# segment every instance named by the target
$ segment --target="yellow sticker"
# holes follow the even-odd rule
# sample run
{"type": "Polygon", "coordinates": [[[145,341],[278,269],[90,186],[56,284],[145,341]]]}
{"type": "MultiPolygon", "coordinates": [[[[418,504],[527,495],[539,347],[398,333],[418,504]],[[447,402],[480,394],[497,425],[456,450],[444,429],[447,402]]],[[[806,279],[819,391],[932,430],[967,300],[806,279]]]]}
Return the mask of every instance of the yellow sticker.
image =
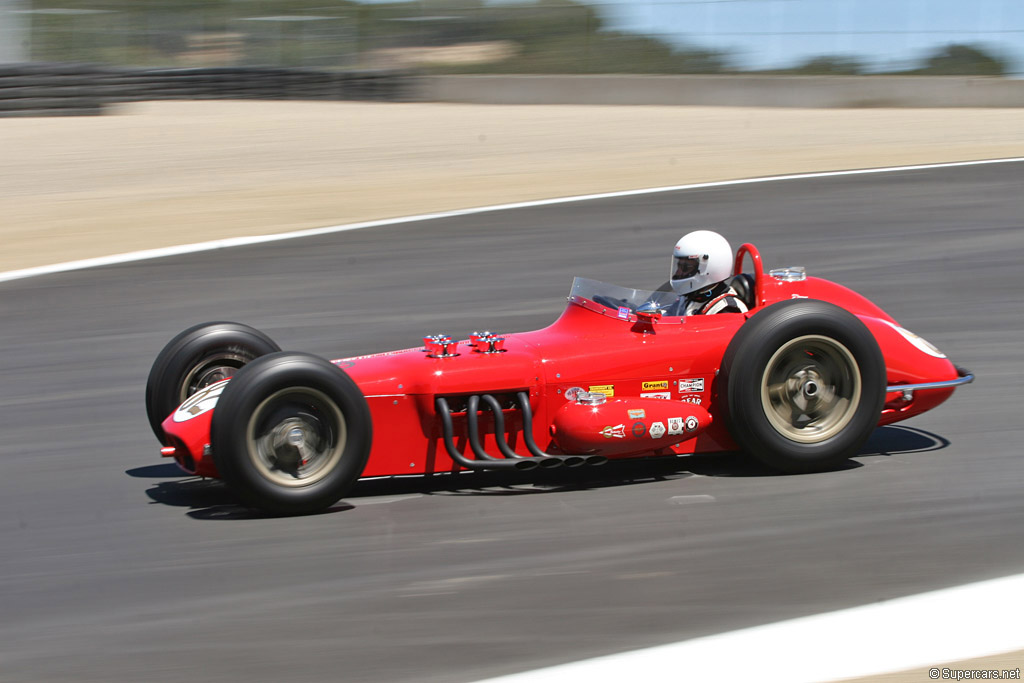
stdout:
{"type": "Polygon", "coordinates": [[[589,386],[588,391],[592,393],[600,393],[605,395],[610,398],[610,397],[614,397],[614,385],[598,385],[594,386],[589,386]]]}
{"type": "Polygon", "coordinates": [[[662,381],[646,381],[642,382],[642,391],[668,390],[668,383],[667,379],[662,381]]]}

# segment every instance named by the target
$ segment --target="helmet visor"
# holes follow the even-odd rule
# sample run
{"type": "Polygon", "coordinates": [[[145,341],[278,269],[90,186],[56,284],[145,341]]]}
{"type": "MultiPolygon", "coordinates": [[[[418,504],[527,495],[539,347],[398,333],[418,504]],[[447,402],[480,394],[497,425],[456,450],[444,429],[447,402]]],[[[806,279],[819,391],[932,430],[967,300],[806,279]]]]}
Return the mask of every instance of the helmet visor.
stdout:
{"type": "Polygon", "coordinates": [[[685,257],[674,257],[673,260],[672,280],[677,280],[686,279],[694,276],[699,273],[701,260],[698,256],[689,256],[685,257]]]}

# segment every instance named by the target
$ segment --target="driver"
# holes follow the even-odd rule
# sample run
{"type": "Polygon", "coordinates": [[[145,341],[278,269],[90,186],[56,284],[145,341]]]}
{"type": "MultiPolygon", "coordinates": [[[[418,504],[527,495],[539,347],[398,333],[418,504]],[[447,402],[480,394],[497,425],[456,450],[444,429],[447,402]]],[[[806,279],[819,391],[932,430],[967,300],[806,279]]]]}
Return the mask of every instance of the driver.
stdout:
{"type": "Polygon", "coordinates": [[[684,235],[676,244],[673,251],[670,281],[672,289],[681,297],[677,305],[680,315],[714,314],[724,312],[746,312],[748,308],[734,289],[724,281],[731,276],[733,261],[733,252],[727,240],[715,231],[697,230],[684,235]]]}

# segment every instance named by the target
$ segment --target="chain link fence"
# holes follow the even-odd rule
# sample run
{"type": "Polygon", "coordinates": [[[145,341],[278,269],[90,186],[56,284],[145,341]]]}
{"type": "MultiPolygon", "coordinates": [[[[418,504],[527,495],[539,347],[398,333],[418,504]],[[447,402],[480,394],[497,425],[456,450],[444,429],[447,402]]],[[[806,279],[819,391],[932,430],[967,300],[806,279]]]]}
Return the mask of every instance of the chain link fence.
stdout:
{"type": "Polygon", "coordinates": [[[976,61],[959,72],[1024,74],[1024,3],[1019,0],[654,0],[581,3],[564,0],[501,3],[476,0],[450,0],[392,3],[317,0],[0,0],[0,62],[39,61],[158,67],[274,66],[327,69],[412,68],[438,73],[718,73],[758,71],[824,73],[866,73],[906,71],[926,67],[928,58],[950,44],[969,45],[976,55],[960,54],[960,62],[976,61]]]}

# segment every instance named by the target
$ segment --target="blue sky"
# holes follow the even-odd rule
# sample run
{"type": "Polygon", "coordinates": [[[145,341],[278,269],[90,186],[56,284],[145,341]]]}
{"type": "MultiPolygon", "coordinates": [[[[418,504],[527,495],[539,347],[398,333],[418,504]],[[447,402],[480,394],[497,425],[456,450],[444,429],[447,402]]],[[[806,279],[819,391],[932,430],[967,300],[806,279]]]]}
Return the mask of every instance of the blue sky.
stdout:
{"type": "Polygon", "coordinates": [[[761,68],[788,66],[807,58],[824,54],[860,57],[871,69],[907,68],[936,47],[954,42],[979,44],[1010,60],[1015,73],[1024,76],[1024,0],[617,0],[596,1],[609,29],[656,35],[673,43],[723,49],[735,53],[740,67],[761,68]]]}

